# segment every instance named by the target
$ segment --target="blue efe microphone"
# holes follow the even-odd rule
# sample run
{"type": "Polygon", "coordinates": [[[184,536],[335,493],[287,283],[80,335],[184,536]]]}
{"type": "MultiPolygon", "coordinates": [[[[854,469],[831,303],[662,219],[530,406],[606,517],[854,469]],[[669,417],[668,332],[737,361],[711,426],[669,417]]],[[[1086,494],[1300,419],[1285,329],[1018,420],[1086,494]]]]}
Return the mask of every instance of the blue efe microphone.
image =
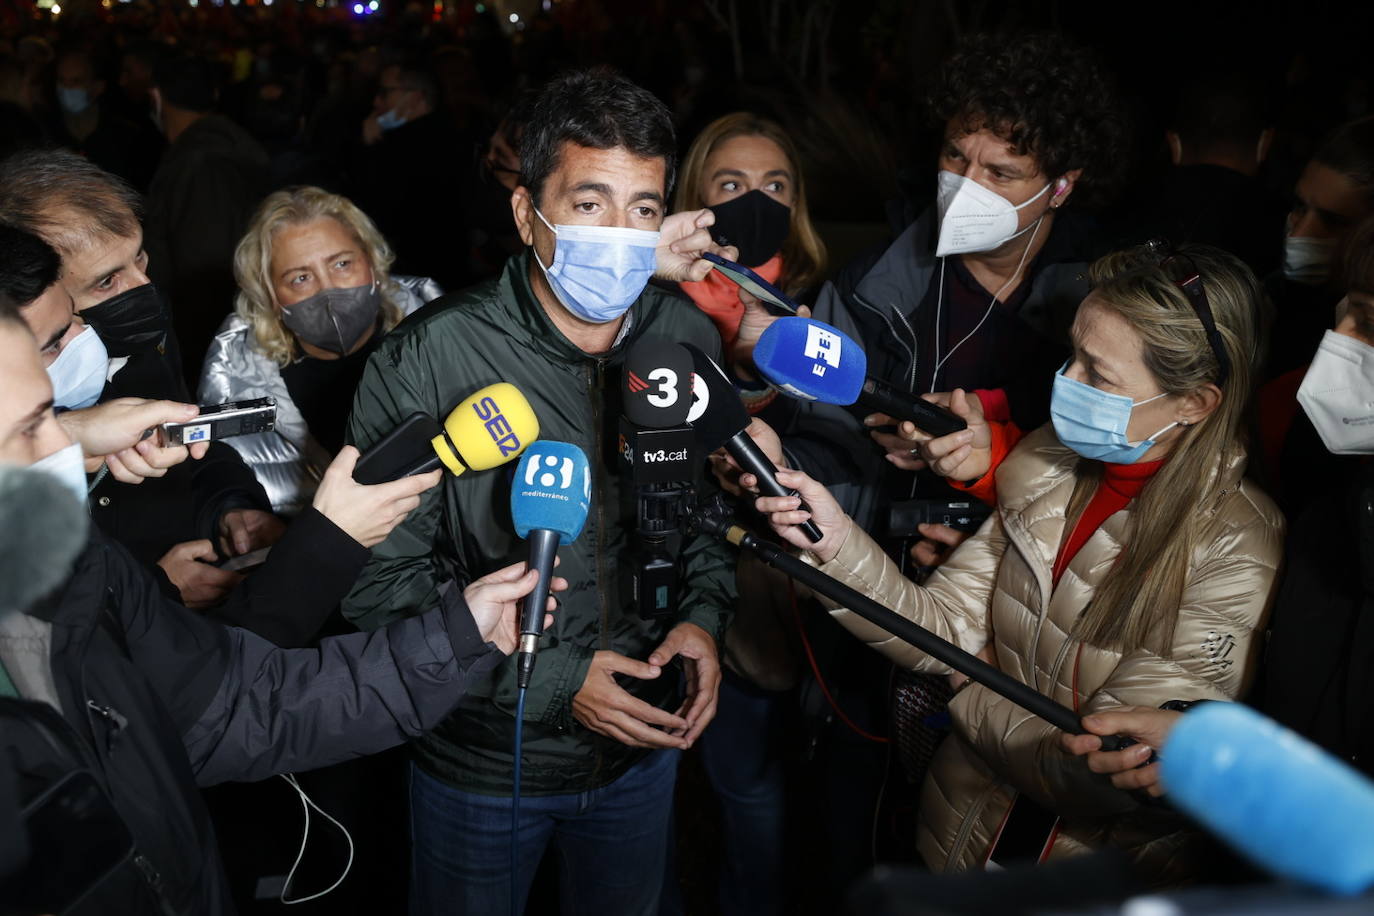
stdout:
{"type": "Polygon", "coordinates": [[[1170,801],[1270,872],[1339,894],[1354,895],[1374,886],[1374,785],[1354,769],[1293,732],[1240,703],[1213,702],[1192,708],[1176,723],[1160,753],[1162,780],[1170,801]]]}
{"type": "Polygon", "coordinates": [[[770,384],[793,397],[836,404],[853,404],[859,399],[867,370],[867,356],[856,342],[837,329],[821,322],[798,317],[776,319],[762,334],[753,353],[755,363],[770,384]]]}
{"type": "Polygon", "coordinates": [[[931,436],[943,436],[966,428],[966,421],[951,412],[912,394],[867,376],[867,357],[859,344],[838,329],[813,319],[788,317],[776,320],[763,332],[753,352],[755,365],[766,380],[776,388],[794,397],[845,406],[857,403],[901,421],[909,421],[931,436]]]}
{"type": "Polygon", "coordinates": [[[530,445],[517,466],[511,490],[511,511],[516,533],[530,542],[528,567],[538,570],[538,583],[522,604],[517,677],[517,687],[528,687],[533,670],[538,640],[542,632],[556,552],[559,547],[577,539],[588,515],[591,488],[590,467],[585,454],[578,446],[564,442],[540,440],[530,445]]]}

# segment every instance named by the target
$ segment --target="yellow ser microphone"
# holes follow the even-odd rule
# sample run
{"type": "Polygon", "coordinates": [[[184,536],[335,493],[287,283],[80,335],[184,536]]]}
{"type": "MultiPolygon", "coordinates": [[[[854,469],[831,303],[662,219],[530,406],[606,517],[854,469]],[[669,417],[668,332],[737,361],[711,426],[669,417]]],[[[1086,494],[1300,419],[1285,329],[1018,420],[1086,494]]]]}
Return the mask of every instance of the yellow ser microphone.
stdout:
{"type": "Polygon", "coordinates": [[[529,402],[516,386],[503,382],[484,387],[467,398],[451,411],[441,426],[431,415],[420,412],[413,413],[359,458],[353,476],[360,483],[373,485],[446,467],[455,477],[469,471],[487,470],[518,458],[540,433],[538,420],[529,402]]]}
{"type": "Polygon", "coordinates": [[[437,458],[456,476],[467,470],[484,470],[498,466],[518,457],[539,436],[539,422],[529,402],[515,386],[509,383],[497,383],[479,390],[457,406],[445,420],[442,431],[430,440],[437,458]]]}

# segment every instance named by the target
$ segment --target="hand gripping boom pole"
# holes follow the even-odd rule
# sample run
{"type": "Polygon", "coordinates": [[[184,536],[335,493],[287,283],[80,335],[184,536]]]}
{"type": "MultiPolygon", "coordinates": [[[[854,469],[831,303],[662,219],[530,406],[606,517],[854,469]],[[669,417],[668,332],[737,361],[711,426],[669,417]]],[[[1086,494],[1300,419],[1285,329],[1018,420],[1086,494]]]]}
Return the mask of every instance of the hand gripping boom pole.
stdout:
{"type": "MultiPolygon", "coordinates": [[[[697,529],[754,553],[764,562],[888,632],[978,682],[1063,731],[1073,734],[1087,733],[1076,713],[946,640],[786,552],[776,544],[758,537],[726,517],[723,505],[717,502],[703,507],[693,516],[697,529]]],[[[1102,736],[1102,750],[1122,750],[1136,742],[1120,736],[1102,736]]]]}

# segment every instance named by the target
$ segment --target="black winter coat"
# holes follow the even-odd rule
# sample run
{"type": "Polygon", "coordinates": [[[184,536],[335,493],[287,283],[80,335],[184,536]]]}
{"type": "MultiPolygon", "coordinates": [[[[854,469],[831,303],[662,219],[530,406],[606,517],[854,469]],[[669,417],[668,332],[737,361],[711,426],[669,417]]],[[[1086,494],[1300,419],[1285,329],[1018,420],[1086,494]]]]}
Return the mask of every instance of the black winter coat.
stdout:
{"type": "Polygon", "coordinates": [[[440,607],[428,614],[398,622],[376,632],[325,639],[316,649],[283,650],[244,630],[218,625],[164,598],[150,576],[118,545],[95,533],[66,585],[29,615],[51,627],[48,658],[29,658],[28,663],[49,663],[60,714],[47,702],[0,700],[0,768],[14,775],[22,804],[75,768],[91,770],[135,838],[136,853],[75,912],[211,916],[233,912],[211,826],[197,787],[233,780],[256,780],[295,769],[310,769],[392,747],[440,722],[474,679],[484,677],[503,657],[491,644],[484,643],[457,588],[443,587],[440,607]]]}
{"type": "MultiPolygon", "coordinates": [[[[1284,580],[1273,611],[1264,666],[1252,700],[1258,708],[1374,777],[1374,468],[1367,459],[1326,455],[1326,461],[1298,480],[1285,475],[1290,487],[1305,486],[1304,500],[1295,500],[1287,546],[1284,580]]],[[[1315,437],[1305,417],[1300,417],[1294,431],[1315,437]]]]}

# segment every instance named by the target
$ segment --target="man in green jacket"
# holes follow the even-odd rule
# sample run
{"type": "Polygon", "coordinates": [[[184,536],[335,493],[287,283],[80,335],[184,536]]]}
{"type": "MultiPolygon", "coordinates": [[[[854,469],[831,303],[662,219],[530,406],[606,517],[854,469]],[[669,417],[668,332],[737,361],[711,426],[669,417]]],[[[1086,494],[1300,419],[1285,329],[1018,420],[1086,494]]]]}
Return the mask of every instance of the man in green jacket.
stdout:
{"type": "MultiPolygon", "coordinates": [[[[543,636],[525,707],[518,883],[521,902],[548,841],[558,843],[564,913],[655,913],[664,872],[676,763],[713,717],[719,681],[717,645],[734,600],[733,557],[716,541],[686,538],[676,547],[682,600],[670,619],[643,619],[634,608],[631,585],[636,547],[634,489],[616,468],[621,366],[628,347],[643,337],[691,343],[718,356],[721,342],[710,321],[693,306],[646,286],[651,273],[672,280],[701,278],[709,268],[698,253],[710,244],[708,211],[664,218],[677,147],[668,111],[654,96],[618,76],[592,71],[563,76],[545,87],[523,135],[521,183],[511,198],[515,221],[528,250],[510,260],[500,278],[432,303],[401,324],[374,352],[358,389],[350,426],[351,440],[364,450],[417,409],[441,418],[464,398],[491,382],[512,382],[531,401],[544,437],[581,446],[592,464],[592,509],[579,539],[561,548],[559,574],[571,583],[553,628],[543,636]]],[[[439,727],[416,744],[410,791],[413,832],[412,913],[498,914],[509,910],[515,664],[504,664],[439,727]]],[[[367,629],[433,605],[440,581],[466,582],[528,555],[510,520],[508,473],[450,476],[379,546],[344,606],[348,617],[367,629]]]]}

